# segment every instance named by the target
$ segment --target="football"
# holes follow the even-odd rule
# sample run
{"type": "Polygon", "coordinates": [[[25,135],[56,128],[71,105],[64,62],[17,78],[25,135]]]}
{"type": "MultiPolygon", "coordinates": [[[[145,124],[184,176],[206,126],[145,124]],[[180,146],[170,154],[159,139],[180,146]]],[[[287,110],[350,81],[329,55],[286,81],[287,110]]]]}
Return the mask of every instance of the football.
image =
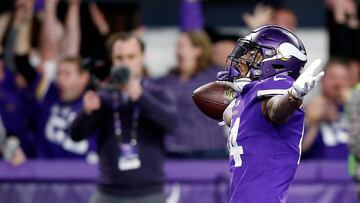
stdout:
{"type": "Polygon", "coordinates": [[[192,97],[194,102],[199,109],[206,115],[211,118],[220,121],[223,117],[223,112],[235,97],[236,96],[236,92],[232,86],[230,82],[220,81],[215,81],[203,85],[199,87],[192,93],[192,97]]]}

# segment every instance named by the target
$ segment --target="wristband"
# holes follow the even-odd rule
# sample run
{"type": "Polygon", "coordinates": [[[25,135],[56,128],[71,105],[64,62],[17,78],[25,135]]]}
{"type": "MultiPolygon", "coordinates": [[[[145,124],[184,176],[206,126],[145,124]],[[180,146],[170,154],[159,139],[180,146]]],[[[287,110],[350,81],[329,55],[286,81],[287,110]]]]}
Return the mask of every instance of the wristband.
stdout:
{"type": "Polygon", "coordinates": [[[288,96],[290,98],[288,98],[290,102],[298,102],[302,100],[295,97],[291,94],[291,89],[289,89],[287,90],[288,96]]]}

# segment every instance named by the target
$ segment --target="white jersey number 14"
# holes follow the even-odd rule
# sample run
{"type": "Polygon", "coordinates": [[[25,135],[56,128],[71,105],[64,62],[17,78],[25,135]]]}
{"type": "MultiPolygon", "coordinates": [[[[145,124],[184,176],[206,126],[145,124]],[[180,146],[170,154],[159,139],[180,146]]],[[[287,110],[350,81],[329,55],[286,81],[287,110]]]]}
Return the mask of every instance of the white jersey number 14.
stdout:
{"type": "Polygon", "coordinates": [[[235,165],[233,166],[238,167],[242,166],[242,163],[241,154],[245,153],[244,152],[243,147],[238,145],[237,140],[238,131],[240,123],[240,118],[236,118],[235,122],[231,129],[229,139],[229,150],[231,157],[232,155],[235,163],[235,165]]]}

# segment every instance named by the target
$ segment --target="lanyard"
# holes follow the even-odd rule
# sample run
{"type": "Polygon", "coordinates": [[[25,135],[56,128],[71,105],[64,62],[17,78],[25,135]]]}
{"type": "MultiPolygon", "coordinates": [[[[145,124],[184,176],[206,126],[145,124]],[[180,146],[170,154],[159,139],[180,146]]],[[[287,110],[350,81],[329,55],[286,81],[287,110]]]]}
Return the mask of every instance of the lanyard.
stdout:
{"type": "MultiPolygon", "coordinates": [[[[122,143],[122,126],[121,119],[119,111],[120,101],[120,94],[117,92],[113,92],[112,95],[113,118],[114,122],[114,132],[116,137],[117,137],[119,144],[122,143]]],[[[137,145],[137,130],[139,123],[138,123],[140,111],[138,106],[136,106],[133,112],[131,125],[130,134],[131,138],[130,143],[132,145],[137,145]]]]}

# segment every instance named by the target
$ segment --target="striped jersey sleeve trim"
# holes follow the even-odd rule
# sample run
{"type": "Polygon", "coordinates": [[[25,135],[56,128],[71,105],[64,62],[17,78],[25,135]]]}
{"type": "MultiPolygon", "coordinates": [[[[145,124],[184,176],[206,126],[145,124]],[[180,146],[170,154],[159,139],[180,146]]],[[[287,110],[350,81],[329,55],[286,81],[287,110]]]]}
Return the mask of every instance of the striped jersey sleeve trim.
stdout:
{"type": "Polygon", "coordinates": [[[40,81],[37,87],[36,88],[35,92],[35,96],[38,100],[42,100],[45,95],[47,92],[49,88],[50,84],[50,82],[44,77],[43,76],[40,80],[40,81]]]}
{"type": "Polygon", "coordinates": [[[264,97],[279,95],[283,95],[287,93],[287,90],[281,89],[273,89],[269,90],[261,90],[257,91],[257,97],[262,97],[266,96],[264,97]]]}

